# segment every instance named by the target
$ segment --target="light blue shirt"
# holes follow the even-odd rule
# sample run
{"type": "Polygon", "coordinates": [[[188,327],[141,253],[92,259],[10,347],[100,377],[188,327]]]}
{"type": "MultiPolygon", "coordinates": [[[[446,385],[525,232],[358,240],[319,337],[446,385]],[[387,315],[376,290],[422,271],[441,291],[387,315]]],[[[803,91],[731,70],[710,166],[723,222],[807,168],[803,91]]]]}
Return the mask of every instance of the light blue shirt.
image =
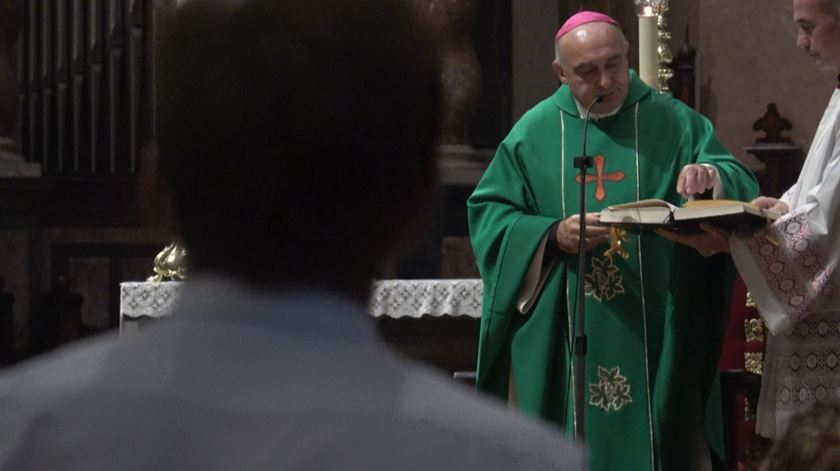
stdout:
{"type": "Polygon", "coordinates": [[[447,470],[584,470],[584,453],[549,426],[526,419],[432,371],[395,356],[377,337],[365,307],[332,293],[312,291],[260,293],[214,277],[187,281],[171,317],[154,323],[124,339],[111,335],[81,343],[7,371],[0,377],[0,469],[5,470],[447,470]]]}

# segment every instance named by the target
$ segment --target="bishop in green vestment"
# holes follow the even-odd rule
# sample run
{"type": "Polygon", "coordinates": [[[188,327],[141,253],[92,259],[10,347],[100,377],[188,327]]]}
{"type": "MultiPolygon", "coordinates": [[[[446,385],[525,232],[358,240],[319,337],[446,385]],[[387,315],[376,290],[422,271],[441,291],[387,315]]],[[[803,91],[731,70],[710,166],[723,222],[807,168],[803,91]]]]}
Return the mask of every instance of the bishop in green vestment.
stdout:
{"type": "Polygon", "coordinates": [[[720,410],[713,389],[735,273],[726,255],[705,256],[650,232],[631,233],[623,245],[628,257],[606,255],[606,228],[597,226],[596,212],[610,205],[654,197],[679,205],[684,197],[713,187],[715,196],[748,201],[758,193],[755,177],[720,144],[709,121],[679,101],[650,89],[627,66],[627,43],[615,22],[597,17],[558,33],[555,69],[563,84],[554,94],[526,113],[507,136],[468,202],[470,235],[484,284],[484,301],[480,335],[477,387],[514,403],[524,412],[556,422],[572,433],[574,429],[574,335],[577,283],[585,282],[587,353],[585,389],[585,436],[592,470],[688,470],[709,462],[708,443],[719,445],[720,410]],[[580,182],[572,160],[581,153],[585,106],[600,94],[604,101],[594,106],[587,147],[595,162],[591,176],[580,182]],[[586,185],[588,218],[586,274],[578,274],[577,227],[580,184],[586,185]]]}

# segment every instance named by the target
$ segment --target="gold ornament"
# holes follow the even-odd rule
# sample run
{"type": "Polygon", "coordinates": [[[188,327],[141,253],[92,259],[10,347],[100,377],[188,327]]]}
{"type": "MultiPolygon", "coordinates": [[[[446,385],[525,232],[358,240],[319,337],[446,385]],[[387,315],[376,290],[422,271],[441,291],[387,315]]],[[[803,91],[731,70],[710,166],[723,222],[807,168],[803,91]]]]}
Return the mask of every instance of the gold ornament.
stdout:
{"type": "Polygon", "coordinates": [[[747,342],[759,341],[763,341],[764,338],[763,333],[763,325],[761,320],[757,318],[745,320],[745,337],[747,342]]]}
{"type": "Polygon", "coordinates": [[[155,258],[153,270],[155,274],[146,280],[152,282],[171,281],[180,281],[185,279],[186,275],[186,250],[175,241],[165,247],[155,258]]]}
{"type": "Polygon", "coordinates": [[[750,308],[754,308],[757,306],[756,305],[752,296],[750,292],[748,291],[747,290],[746,296],[745,307],[750,308]]]}
{"type": "Polygon", "coordinates": [[[759,352],[749,352],[745,354],[745,370],[750,373],[757,375],[762,375],[763,367],[763,353],[759,352]]]}
{"type": "Polygon", "coordinates": [[[629,255],[623,248],[623,242],[629,241],[626,228],[616,225],[612,225],[610,228],[610,248],[603,253],[604,256],[610,258],[614,255],[618,255],[624,259],[628,259],[629,255]]]}

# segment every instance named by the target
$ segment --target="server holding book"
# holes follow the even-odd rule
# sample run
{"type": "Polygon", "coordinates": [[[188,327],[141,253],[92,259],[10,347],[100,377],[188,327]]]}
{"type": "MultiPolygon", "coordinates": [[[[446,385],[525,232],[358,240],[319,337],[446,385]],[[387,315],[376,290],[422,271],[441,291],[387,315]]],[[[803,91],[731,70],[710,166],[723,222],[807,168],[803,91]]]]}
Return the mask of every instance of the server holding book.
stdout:
{"type": "MultiPolygon", "coordinates": [[[[778,198],[762,196],[753,201],[756,205],[780,213],[781,217],[763,233],[748,237],[733,236],[726,230],[713,225],[704,225],[705,232],[699,235],[662,233],[666,237],[702,250],[729,251],[769,330],[766,344],[765,365],[757,411],[757,433],[770,438],[783,436],[792,417],[819,402],[840,399],[840,377],[837,373],[840,355],[840,236],[840,201],[837,192],[840,187],[840,85],[832,94],[796,183],[778,198]]],[[[840,71],[840,0],[793,0],[794,21],[797,26],[797,42],[821,67],[840,71]]],[[[812,467],[803,462],[802,469],[812,467]]]]}

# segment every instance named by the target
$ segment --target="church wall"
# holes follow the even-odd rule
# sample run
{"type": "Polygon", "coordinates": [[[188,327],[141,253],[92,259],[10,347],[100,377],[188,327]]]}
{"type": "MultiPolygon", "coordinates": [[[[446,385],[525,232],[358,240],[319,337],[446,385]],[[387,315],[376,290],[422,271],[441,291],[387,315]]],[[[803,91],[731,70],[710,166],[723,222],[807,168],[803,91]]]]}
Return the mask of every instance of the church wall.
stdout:
{"type": "MultiPolygon", "coordinates": [[[[828,99],[835,87],[835,71],[820,70],[806,53],[795,46],[796,30],[792,18],[792,0],[691,0],[671,0],[668,19],[674,53],[685,41],[687,24],[691,44],[697,51],[697,68],[698,98],[700,111],[712,120],[724,145],[755,170],[762,170],[763,164],[742,149],[764,134],[752,131],[752,123],[765,114],[767,103],[777,103],[780,114],[794,124],[789,136],[807,150],[828,99]]],[[[534,0],[534,2],[513,2],[513,44],[512,117],[513,123],[533,105],[553,92],[558,83],[550,68],[553,48],[550,38],[561,20],[558,14],[565,2],[534,0]]],[[[637,53],[636,45],[632,44],[631,54],[637,53]]]]}
{"type": "Polygon", "coordinates": [[[553,37],[558,27],[558,6],[556,0],[533,0],[528,2],[512,2],[512,45],[513,49],[512,74],[512,122],[516,121],[529,109],[552,93],[559,84],[558,80],[551,67],[554,56],[553,37]]]}
{"type": "Polygon", "coordinates": [[[736,156],[754,167],[762,167],[758,161],[742,150],[743,146],[753,144],[756,138],[764,134],[752,132],[752,123],[764,114],[768,103],[777,103],[780,114],[792,122],[793,130],[788,134],[807,151],[827,101],[834,89],[836,71],[820,70],[811,58],[795,45],[796,35],[791,0],[700,0],[688,2],[672,2],[671,22],[675,48],[683,43],[685,23],[691,24],[693,46],[697,49],[698,78],[700,86],[700,110],[714,122],[721,140],[736,156]]]}

